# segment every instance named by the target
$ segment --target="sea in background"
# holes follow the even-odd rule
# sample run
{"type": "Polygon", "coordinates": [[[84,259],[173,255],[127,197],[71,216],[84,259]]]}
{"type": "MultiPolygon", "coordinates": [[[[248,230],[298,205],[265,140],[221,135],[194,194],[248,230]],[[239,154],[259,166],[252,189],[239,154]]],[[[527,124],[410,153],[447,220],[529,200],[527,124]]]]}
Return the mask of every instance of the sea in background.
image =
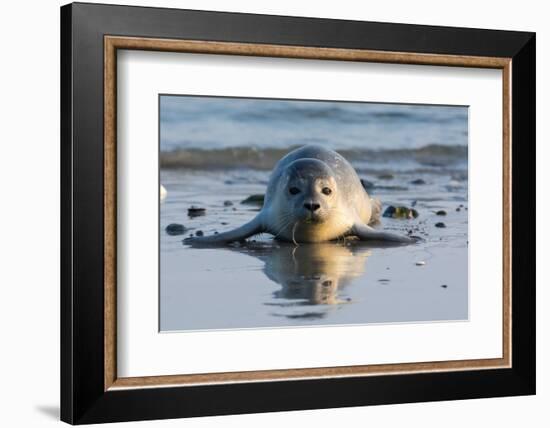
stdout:
{"type": "Polygon", "coordinates": [[[283,327],[351,324],[467,320],[468,313],[468,108],[463,106],[440,106],[179,96],[162,95],[160,99],[160,181],[169,193],[160,205],[160,331],[283,327]],[[182,243],[183,238],[192,234],[223,232],[245,223],[258,213],[260,205],[241,203],[250,196],[264,193],[271,168],[286,152],[305,144],[318,144],[338,151],[356,168],[370,195],[381,199],[384,211],[389,205],[412,207],[418,212],[418,217],[409,219],[382,218],[380,228],[422,237],[423,241],[417,245],[388,247],[353,241],[295,246],[275,241],[268,235],[262,235],[245,245],[216,248],[192,248],[182,243]],[[188,210],[193,207],[204,208],[203,216],[188,210]],[[168,228],[172,224],[183,225],[184,231],[168,228]]]}

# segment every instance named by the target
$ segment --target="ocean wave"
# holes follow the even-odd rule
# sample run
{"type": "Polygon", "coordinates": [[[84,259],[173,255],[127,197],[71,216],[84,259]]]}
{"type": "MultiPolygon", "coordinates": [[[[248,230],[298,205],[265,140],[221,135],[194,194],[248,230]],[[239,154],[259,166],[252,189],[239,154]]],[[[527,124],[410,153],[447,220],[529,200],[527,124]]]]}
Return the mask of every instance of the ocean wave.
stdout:
{"type": "MultiPolygon", "coordinates": [[[[160,153],[160,164],[162,168],[218,169],[246,168],[264,170],[270,170],[278,160],[290,151],[299,146],[282,149],[274,148],[239,147],[211,149],[190,148],[186,149],[180,149],[160,153]]],[[[448,146],[444,145],[432,144],[413,149],[380,149],[376,150],[363,148],[338,150],[339,153],[352,163],[359,162],[382,163],[406,161],[413,161],[421,165],[433,167],[442,167],[451,166],[468,161],[468,146],[458,145],[448,146]]]]}

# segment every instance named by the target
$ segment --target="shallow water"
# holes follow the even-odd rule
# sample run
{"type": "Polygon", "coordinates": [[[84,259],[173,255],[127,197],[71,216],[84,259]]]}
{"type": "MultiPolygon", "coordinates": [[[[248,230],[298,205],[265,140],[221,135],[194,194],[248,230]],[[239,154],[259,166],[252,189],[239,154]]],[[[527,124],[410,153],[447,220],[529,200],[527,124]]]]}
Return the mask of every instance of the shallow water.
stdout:
{"type": "Polygon", "coordinates": [[[161,182],[169,193],[160,206],[160,326],[162,331],[255,328],[460,320],[468,319],[468,287],[467,134],[467,109],[406,106],[302,103],[296,106],[241,102],[232,109],[229,100],[183,100],[179,100],[161,105],[161,182]],[[368,193],[382,200],[384,210],[389,204],[412,206],[419,212],[419,218],[407,220],[384,218],[378,227],[404,234],[410,232],[425,239],[416,245],[383,247],[352,241],[297,246],[275,241],[268,235],[263,235],[244,245],[216,248],[192,248],[181,243],[188,234],[222,232],[243,224],[257,214],[259,207],[240,203],[249,195],[264,193],[272,164],[295,143],[306,140],[314,134],[317,142],[343,153],[363,178],[375,184],[368,193]],[[164,229],[174,222],[189,228],[183,235],[171,236],[164,229]],[[189,217],[186,211],[192,206],[206,208],[205,216],[189,217]],[[239,144],[255,135],[256,143],[239,144]],[[436,216],[437,210],[446,210],[447,216],[436,216]],[[446,228],[434,227],[437,222],[445,222],[446,228]],[[417,179],[423,179],[425,184],[410,184],[417,179]],[[347,136],[335,143],[334,136],[347,136]],[[302,125],[309,116],[308,129],[302,125]]]}

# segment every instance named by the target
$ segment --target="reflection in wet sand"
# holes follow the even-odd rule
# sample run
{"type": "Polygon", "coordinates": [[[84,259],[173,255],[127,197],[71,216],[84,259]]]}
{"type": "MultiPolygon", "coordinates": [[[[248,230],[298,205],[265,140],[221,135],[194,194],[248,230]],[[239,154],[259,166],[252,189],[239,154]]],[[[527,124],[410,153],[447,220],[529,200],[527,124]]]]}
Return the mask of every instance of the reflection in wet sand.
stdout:
{"type": "Polygon", "coordinates": [[[323,318],[328,312],[352,300],[342,295],[342,289],[356,278],[364,275],[366,260],[370,254],[369,249],[362,246],[330,243],[305,244],[297,246],[292,244],[276,243],[269,245],[248,246],[234,249],[246,254],[256,257],[265,263],[263,271],[268,278],[282,287],[272,294],[277,301],[264,304],[277,307],[274,316],[284,316],[291,319],[316,319],[323,318]]]}

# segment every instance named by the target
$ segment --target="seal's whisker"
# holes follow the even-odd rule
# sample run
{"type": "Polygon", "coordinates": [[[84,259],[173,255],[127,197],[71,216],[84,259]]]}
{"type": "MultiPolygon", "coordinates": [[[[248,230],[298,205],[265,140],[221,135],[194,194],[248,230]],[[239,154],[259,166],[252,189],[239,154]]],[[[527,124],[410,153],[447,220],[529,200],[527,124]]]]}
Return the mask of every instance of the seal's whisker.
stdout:
{"type": "Polygon", "coordinates": [[[300,245],[296,242],[295,237],[295,231],[298,224],[298,222],[295,222],[292,230],[292,239],[293,243],[297,246],[299,246],[300,245]]]}
{"type": "Polygon", "coordinates": [[[294,246],[296,247],[293,247],[292,252],[292,256],[293,262],[295,266],[296,268],[296,266],[298,262],[297,262],[295,254],[297,249],[298,249],[298,246],[294,246]]]}

